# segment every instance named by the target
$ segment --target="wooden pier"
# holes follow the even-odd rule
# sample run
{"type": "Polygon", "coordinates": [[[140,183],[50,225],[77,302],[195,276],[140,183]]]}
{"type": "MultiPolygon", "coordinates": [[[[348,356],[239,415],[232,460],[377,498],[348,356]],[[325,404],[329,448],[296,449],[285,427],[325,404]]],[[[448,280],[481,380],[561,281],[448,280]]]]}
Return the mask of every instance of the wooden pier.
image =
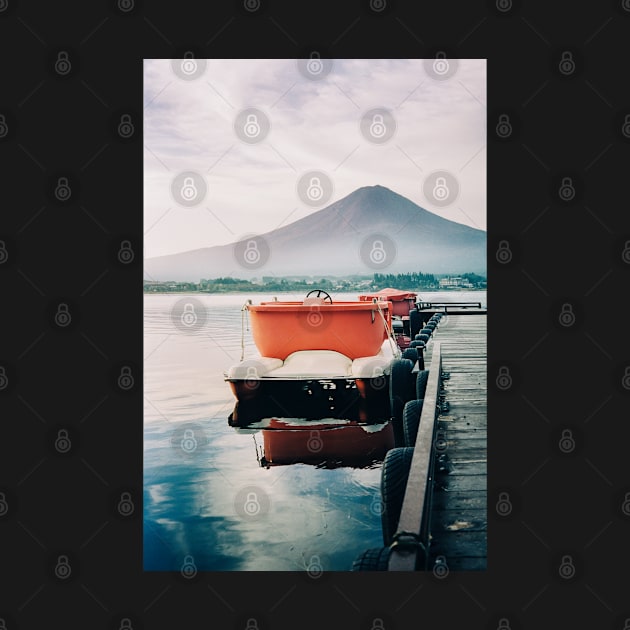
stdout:
{"type": "Polygon", "coordinates": [[[457,571],[486,570],[487,557],[487,376],[486,313],[444,314],[425,350],[425,368],[429,370],[429,377],[416,441],[398,526],[398,532],[411,533],[411,538],[405,534],[400,538],[407,544],[393,545],[388,570],[417,570],[413,540],[417,540],[424,549],[424,568],[437,570],[437,566],[457,571]]]}
{"type": "Polygon", "coordinates": [[[429,567],[434,566],[436,558],[442,556],[450,570],[485,570],[487,559],[487,321],[486,315],[450,315],[442,319],[432,338],[441,345],[442,370],[451,375],[441,383],[450,410],[439,413],[436,431],[437,452],[441,454],[436,458],[433,500],[430,528],[429,567]]]}

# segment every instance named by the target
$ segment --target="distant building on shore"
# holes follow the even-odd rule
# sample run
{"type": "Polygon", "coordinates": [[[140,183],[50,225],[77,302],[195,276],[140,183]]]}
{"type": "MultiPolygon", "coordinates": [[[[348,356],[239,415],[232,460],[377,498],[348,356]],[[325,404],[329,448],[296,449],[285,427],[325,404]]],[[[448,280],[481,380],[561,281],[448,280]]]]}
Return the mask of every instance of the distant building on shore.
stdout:
{"type": "Polygon", "coordinates": [[[447,277],[439,279],[439,289],[447,289],[474,288],[474,285],[466,278],[458,276],[452,277],[447,277]]]}

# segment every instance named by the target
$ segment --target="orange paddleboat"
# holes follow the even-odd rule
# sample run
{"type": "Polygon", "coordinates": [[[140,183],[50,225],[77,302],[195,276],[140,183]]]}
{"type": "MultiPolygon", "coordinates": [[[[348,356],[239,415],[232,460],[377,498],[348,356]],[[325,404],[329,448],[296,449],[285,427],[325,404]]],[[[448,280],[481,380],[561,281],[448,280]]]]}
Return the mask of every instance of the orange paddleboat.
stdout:
{"type": "Polygon", "coordinates": [[[390,288],[386,288],[372,294],[360,295],[358,300],[371,302],[375,299],[380,300],[386,300],[392,302],[392,315],[396,316],[405,317],[409,317],[409,311],[415,308],[417,293],[390,288]]]}
{"type": "MultiPolygon", "coordinates": [[[[360,399],[376,408],[380,398],[387,398],[387,378],[391,361],[401,355],[392,330],[392,303],[385,300],[333,301],[329,294],[317,289],[308,293],[304,302],[290,301],[267,301],[255,306],[249,302],[242,308],[250,317],[252,335],[260,356],[242,361],[228,370],[225,376],[238,402],[232,417],[234,424],[241,422],[254,411],[266,409],[275,415],[318,418],[346,413],[360,399]]],[[[357,415],[357,420],[366,417],[362,409],[357,415]]]]}

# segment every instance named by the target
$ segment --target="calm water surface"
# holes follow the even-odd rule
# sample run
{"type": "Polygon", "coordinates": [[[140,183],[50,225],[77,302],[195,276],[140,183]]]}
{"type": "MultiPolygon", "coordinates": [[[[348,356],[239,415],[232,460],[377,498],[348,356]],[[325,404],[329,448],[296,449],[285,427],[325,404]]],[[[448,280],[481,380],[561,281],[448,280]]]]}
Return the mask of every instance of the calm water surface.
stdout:
{"type": "MultiPolygon", "coordinates": [[[[261,431],[242,431],[229,426],[227,420],[235,401],[222,373],[241,358],[241,308],[247,298],[255,303],[277,296],[281,300],[302,300],[305,294],[236,294],[144,295],[144,570],[179,571],[183,565],[192,563],[198,571],[257,570],[301,571],[306,570],[349,571],[355,557],[366,549],[383,545],[380,524],[380,462],[367,462],[363,468],[340,467],[332,469],[303,464],[263,468],[257,463],[263,447],[261,431]],[[203,309],[196,308],[197,323],[189,328],[175,325],[182,310],[172,311],[181,300],[198,300],[203,309]]],[[[479,301],[486,306],[486,292],[422,292],[424,300],[479,301]]],[[[245,359],[258,355],[249,332],[245,332],[245,359]]],[[[333,300],[356,300],[358,293],[332,293],[333,300]]]]}

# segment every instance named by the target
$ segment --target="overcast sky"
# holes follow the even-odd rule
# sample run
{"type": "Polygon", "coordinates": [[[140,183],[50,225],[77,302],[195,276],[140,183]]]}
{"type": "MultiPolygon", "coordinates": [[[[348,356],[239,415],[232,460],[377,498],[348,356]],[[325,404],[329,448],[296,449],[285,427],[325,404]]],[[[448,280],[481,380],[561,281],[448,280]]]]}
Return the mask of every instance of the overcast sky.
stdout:
{"type": "Polygon", "coordinates": [[[261,234],[304,217],[366,185],[383,185],[442,217],[486,231],[486,60],[451,60],[448,73],[434,74],[433,60],[325,60],[314,75],[294,60],[195,60],[182,71],[172,60],[144,60],[144,206],[145,258],[233,242],[248,234],[261,234]],[[332,197],[322,206],[300,199],[297,182],[308,171],[323,171],[332,183],[332,197]],[[434,172],[443,170],[452,174],[460,188],[457,198],[447,205],[432,203],[422,186],[434,172]],[[389,110],[396,126],[391,138],[391,119],[386,117],[389,132],[382,143],[367,140],[360,120],[375,109],[389,110]],[[240,115],[248,107],[261,111],[259,142],[243,136],[240,115]],[[184,172],[196,172],[204,181],[195,178],[194,204],[180,203],[184,172]]]}

